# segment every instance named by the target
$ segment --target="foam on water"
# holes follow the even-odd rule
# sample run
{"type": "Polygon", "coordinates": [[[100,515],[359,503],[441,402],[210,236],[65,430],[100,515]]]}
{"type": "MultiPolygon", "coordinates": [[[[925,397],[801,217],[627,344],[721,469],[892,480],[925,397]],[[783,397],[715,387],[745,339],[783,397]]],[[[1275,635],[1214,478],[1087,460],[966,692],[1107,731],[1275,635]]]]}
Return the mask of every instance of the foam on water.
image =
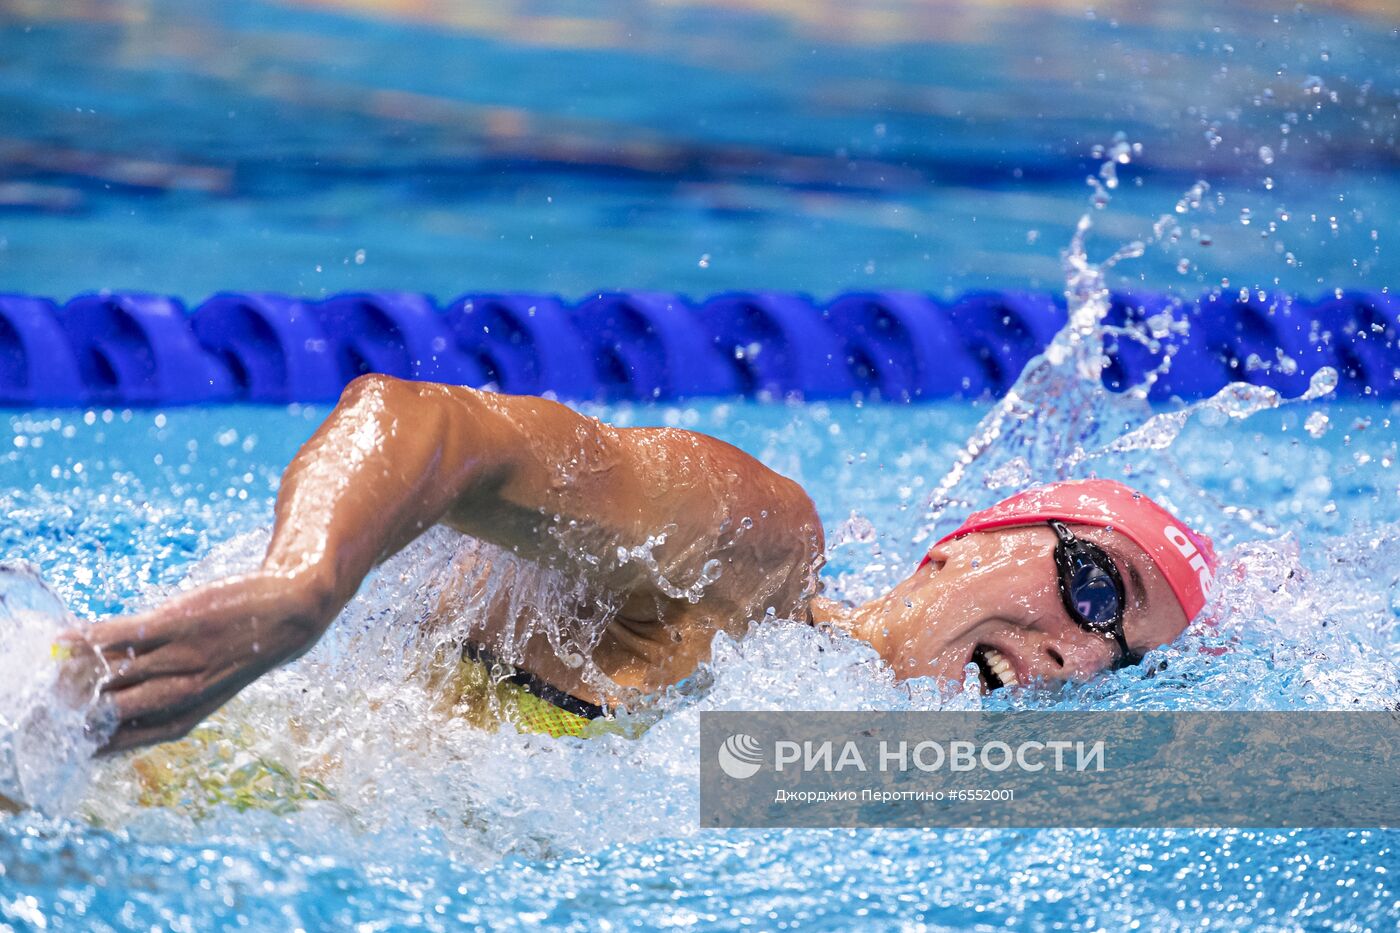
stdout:
{"type": "Polygon", "coordinates": [[[45,585],[33,566],[20,562],[0,564],[0,655],[0,809],[13,808],[22,803],[59,812],[72,807],[91,770],[90,761],[103,732],[86,729],[89,709],[98,710],[96,685],[66,681],[55,658],[55,636],[74,621],[61,600],[45,585]]]}

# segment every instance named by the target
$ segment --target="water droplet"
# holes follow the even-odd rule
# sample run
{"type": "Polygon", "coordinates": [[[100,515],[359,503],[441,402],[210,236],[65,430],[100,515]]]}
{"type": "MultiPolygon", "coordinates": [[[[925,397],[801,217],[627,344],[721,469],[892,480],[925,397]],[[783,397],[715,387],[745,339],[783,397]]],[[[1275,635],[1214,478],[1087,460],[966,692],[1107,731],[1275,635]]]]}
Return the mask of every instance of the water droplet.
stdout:
{"type": "Polygon", "coordinates": [[[1116,189],[1119,184],[1119,180],[1117,176],[1116,165],[1114,161],[1106,161],[1101,166],[1099,172],[1099,176],[1102,180],[1105,187],[1111,190],[1116,189]]]}
{"type": "Polygon", "coordinates": [[[1272,165],[1275,159],[1275,154],[1271,147],[1264,145],[1259,147],[1258,156],[1261,162],[1266,165],[1272,165]]]}
{"type": "Polygon", "coordinates": [[[1321,438],[1330,429],[1329,418],[1326,414],[1320,411],[1315,411],[1309,415],[1305,422],[1304,427],[1305,431],[1313,438],[1321,438]]]}

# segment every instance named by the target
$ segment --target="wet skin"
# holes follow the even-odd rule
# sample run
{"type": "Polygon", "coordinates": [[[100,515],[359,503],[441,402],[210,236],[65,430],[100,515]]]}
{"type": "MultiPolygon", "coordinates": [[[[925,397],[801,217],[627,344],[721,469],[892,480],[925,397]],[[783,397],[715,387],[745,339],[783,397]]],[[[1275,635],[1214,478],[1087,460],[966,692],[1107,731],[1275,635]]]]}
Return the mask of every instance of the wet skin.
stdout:
{"type": "MultiPolygon", "coordinates": [[[[113,672],[101,688],[113,702],[120,722],[107,752],[178,738],[257,678],[312,647],[374,567],[437,523],[505,549],[546,572],[580,584],[581,602],[616,609],[591,658],[620,687],[647,693],[679,681],[706,659],[716,631],[740,635],[765,615],[833,623],[872,643],[900,677],[930,676],[961,681],[964,668],[979,645],[1000,651],[1020,683],[1087,678],[1115,661],[1114,644],[1071,623],[1056,588],[1051,529],[1033,527],[974,534],[939,547],[932,562],[879,599],[851,609],[814,596],[825,543],[816,511],[803,489],[732,446],[702,434],[674,429],[615,429],[548,400],[372,376],[358,379],[284,472],[269,549],[260,569],[185,592],[148,612],[105,620],[65,634],[80,668],[100,651],[113,672]],[[625,554],[665,531],[648,549],[655,565],[625,554]],[[707,567],[720,573],[690,598],[707,567]]],[[[1140,576],[1147,600],[1128,582],[1127,638],[1142,651],[1175,638],[1187,621],[1155,567],[1121,534],[1075,526],[1075,533],[1102,546],[1119,561],[1125,582],[1140,576]]],[[[601,694],[544,643],[524,645],[526,669],[560,689],[595,703],[618,699],[601,694]]],[[[513,619],[501,605],[485,607],[482,641],[505,636],[513,619]]]]}

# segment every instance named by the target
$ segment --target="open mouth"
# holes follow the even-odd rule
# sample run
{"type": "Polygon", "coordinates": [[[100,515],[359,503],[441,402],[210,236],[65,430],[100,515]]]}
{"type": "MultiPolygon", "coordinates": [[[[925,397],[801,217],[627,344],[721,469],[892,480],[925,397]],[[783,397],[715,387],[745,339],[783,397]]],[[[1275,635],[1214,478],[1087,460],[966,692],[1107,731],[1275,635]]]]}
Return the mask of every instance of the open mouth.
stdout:
{"type": "Polygon", "coordinates": [[[983,692],[988,693],[996,689],[1018,685],[1018,680],[1008,660],[997,650],[987,645],[980,644],[975,647],[971,657],[972,662],[977,666],[983,692]]]}

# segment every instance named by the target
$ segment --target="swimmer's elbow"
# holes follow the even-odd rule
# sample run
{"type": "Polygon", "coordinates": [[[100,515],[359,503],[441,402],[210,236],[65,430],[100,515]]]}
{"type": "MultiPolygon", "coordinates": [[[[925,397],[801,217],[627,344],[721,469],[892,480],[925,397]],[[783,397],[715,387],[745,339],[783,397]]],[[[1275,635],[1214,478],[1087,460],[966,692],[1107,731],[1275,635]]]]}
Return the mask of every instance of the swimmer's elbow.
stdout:
{"type": "Polygon", "coordinates": [[[814,502],[803,488],[796,482],[780,476],[779,491],[775,497],[790,529],[787,539],[796,551],[793,556],[798,565],[814,571],[824,562],[825,546],[824,529],[814,502]]]}
{"type": "Polygon", "coordinates": [[[337,404],[338,408],[355,408],[367,405],[388,405],[401,404],[417,397],[416,386],[422,385],[381,373],[367,373],[354,378],[344,388],[337,404]]]}
{"type": "Polygon", "coordinates": [[[336,408],[374,417],[386,417],[412,424],[415,434],[424,434],[436,429],[459,427],[464,424],[479,425],[495,408],[492,401],[504,398],[487,391],[466,386],[404,379],[377,373],[359,375],[346,385],[336,408]]]}
{"type": "MultiPolygon", "coordinates": [[[[382,374],[372,373],[358,376],[345,387],[336,410],[356,426],[373,422],[381,425],[383,438],[400,437],[417,451],[437,455],[453,433],[459,433],[463,423],[475,424],[480,418],[463,417],[464,413],[476,414],[480,410],[481,392],[470,388],[402,379],[382,374]]],[[[405,464],[413,461],[412,452],[399,448],[387,451],[393,454],[396,463],[405,464]]]]}

